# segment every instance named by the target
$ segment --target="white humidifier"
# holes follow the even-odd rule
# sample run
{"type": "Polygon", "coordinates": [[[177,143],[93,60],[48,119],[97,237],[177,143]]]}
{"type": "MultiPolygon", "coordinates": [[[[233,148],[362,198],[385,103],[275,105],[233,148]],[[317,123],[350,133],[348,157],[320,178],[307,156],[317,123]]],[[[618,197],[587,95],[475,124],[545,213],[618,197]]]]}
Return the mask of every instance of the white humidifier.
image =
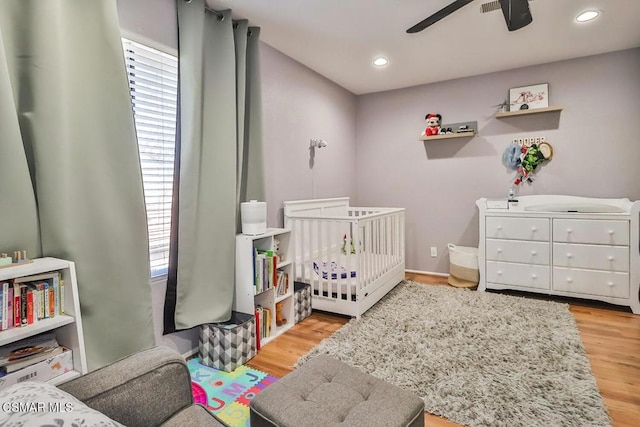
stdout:
{"type": "Polygon", "coordinates": [[[251,201],[241,203],[241,212],[242,234],[249,235],[258,235],[266,233],[266,202],[259,202],[256,200],[249,200],[251,201]]]}

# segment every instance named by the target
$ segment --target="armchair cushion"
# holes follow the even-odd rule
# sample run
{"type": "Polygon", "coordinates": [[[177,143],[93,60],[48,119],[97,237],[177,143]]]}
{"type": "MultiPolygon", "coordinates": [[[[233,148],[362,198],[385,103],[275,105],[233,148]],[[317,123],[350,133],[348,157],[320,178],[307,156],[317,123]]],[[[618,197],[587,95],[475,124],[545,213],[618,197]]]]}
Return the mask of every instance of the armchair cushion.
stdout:
{"type": "MultiPolygon", "coordinates": [[[[104,367],[58,386],[78,398],[92,408],[129,427],[140,427],[160,426],[182,411],[193,406],[190,372],[182,356],[168,347],[158,346],[129,356],[104,367]]],[[[213,415],[209,413],[207,423],[203,422],[199,425],[220,425],[213,415]]],[[[198,417],[208,415],[205,413],[195,412],[198,417]]],[[[188,411],[182,414],[183,417],[192,411],[188,411]]]]}
{"type": "Polygon", "coordinates": [[[112,427],[123,427],[121,424],[109,418],[105,415],[89,407],[71,395],[48,383],[40,382],[23,382],[8,387],[0,392],[0,425],[19,425],[24,427],[49,426],[70,426],[74,425],[112,427]]]}

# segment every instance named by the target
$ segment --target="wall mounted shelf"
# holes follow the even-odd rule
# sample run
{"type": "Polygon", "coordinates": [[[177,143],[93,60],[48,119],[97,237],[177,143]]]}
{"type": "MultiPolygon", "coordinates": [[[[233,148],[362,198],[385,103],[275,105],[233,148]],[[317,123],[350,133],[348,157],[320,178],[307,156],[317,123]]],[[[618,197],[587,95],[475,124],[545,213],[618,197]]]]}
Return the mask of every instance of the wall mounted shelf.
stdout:
{"type": "Polygon", "coordinates": [[[418,138],[422,141],[438,140],[445,139],[457,138],[468,137],[472,137],[476,135],[476,134],[475,130],[474,132],[467,132],[459,133],[445,134],[435,135],[429,136],[423,135],[418,138]]]}
{"type": "Polygon", "coordinates": [[[558,112],[563,110],[563,106],[551,106],[553,107],[539,108],[535,109],[521,110],[505,112],[500,112],[496,113],[495,118],[502,118],[516,116],[535,114],[544,113],[554,112],[558,112]]]}

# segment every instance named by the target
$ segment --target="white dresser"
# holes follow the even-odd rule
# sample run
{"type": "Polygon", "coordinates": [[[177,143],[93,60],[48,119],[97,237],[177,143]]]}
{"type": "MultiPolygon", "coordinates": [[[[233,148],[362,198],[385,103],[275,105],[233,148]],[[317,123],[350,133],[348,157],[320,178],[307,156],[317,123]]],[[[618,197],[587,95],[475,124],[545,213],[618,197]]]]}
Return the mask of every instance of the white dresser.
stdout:
{"type": "Polygon", "coordinates": [[[632,202],[627,199],[599,199],[557,195],[543,196],[519,196],[517,205],[512,204],[506,209],[487,208],[487,199],[476,200],[480,213],[479,259],[480,279],[478,290],[493,289],[508,289],[599,300],[619,305],[629,306],[635,314],[640,314],[639,290],[640,286],[640,201],[632,202]]]}

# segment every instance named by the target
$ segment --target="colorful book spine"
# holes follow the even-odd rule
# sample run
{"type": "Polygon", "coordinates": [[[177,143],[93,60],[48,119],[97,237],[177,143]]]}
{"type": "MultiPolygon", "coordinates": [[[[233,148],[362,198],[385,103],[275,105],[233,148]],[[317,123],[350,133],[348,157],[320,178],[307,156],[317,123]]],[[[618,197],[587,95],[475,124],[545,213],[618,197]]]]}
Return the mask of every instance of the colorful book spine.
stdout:
{"type": "Polygon", "coordinates": [[[44,287],[44,283],[42,282],[38,282],[40,283],[36,283],[37,295],[38,296],[37,301],[38,301],[37,308],[37,315],[40,320],[45,318],[45,312],[44,287]]]}
{"type": "Polygon", "coordinates": [[[40,283],[42,294],[41,296],[42,308],[41,312],[42,318],[49,318],[50,316],[49,303],[49,297],[50,291],[48,282],[44,282],[40,283]]]}
{"type": "Polygon", "coordinates": [[[48,316],[49,318],[53,318],[55,315],[55,297],[53,289],[50,287],[48,294],[47,306],[48,316]]]}
{"type": "Polygon", "coordinates": [[[255,314],[255,326],[256,346],[256,350],[260,350],[261,348],[261,322],[259,310],[259,307],[257,307],[256,306],[254,316],[255,314]]]}
{"type": "Polygon", "coordinates": [[[34,323],[34,319],[35,297],[35,291],[27,286],[25,286],[26,290],[26,298],[27,302],[26,307],[26,312],[27,324],[30,325],[34,323]]]}
{"type": "Polygon", "coordinates": [[[54,295],[54,317],[60,314],[60,292],[59,279],[59,275],[55,275],[53,279],[52,283],[54,295]]]}
{"type": "Polygon", "coordinates": [[[19,284],[14,284],[14,327],[21,327],[21,292],[20,288],[21,288],[19,284]]]}
{"type": "Polygon", "coordinates": [[[8,290],[8,307],[7,311],[8,323],[8,328],[6,329],[12,328],[14,325],[14,293],[13,286],[9,283],[8,290]]]}
{"type": "Polygon", "coordinates": [[[6,330],[8,327],[8,323],[7,319],[8,315],[8,282],[0,283],[0,330],[6,330]]]}
{"type": "Polygon", "coordinates": [[[60,298],[59,296],[60,304],[60,314],[65,314],[65,303],[64,305],[65,297],[65,289],[64,280],[60,279],[60,298]]]}
{"type": "Polygon", "coordinates": [[[26,285],[22,284],[20,286],[20,320],[21,326],[28,326],[27,311],[27,289],[26,285]]]}

